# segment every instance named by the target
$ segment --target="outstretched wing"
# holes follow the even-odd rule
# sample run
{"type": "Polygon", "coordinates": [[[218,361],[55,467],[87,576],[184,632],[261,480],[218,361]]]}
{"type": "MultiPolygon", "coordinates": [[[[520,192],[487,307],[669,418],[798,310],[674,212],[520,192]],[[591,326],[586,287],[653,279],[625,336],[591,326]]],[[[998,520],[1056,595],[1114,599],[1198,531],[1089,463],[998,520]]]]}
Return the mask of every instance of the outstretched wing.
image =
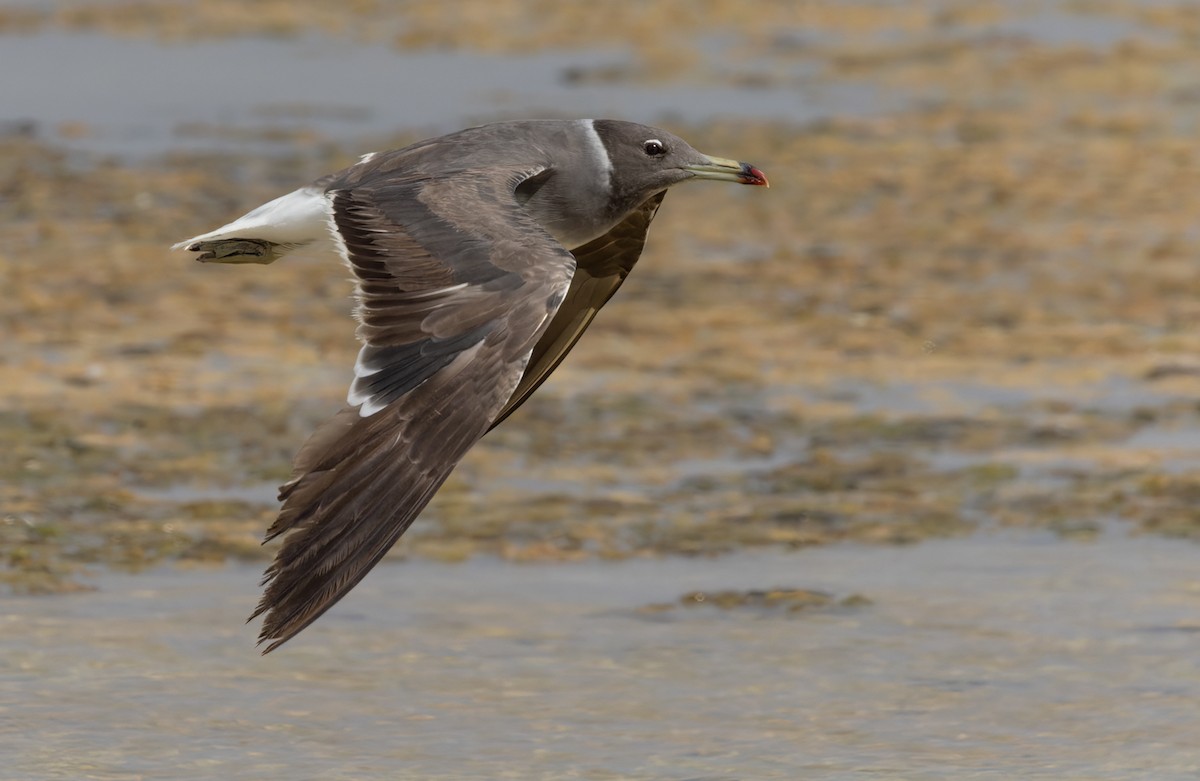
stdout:
{"type": "Polygon", "coordinates": [[[286,534],[283,545],[264,577],[265,592],[252,618],[266,612],[260,639],[269,652],[298,633],[354,587],[397,541],[471,446],[487,431],[517,386],[531,352],[567,292],[576,259],[529,218],[513,198],[516,185],[542,169],[463,171],[437,178],[383,176],[340,189],[334,180],[329,191],[332,234],[357,280],[360,351],[346,409],[320,428],[296,455],[292,479],[281,488],[282,509],[266,538],[286,534]]]}
{"type": "Polygon", "coordinates": [[[522,404],[545,380],[562,361],[592,321],[599,310],[613,295],[631,271],[643,249],[648,228],[665,196],[664,191],[651,197],[609,232],[573,251],[578,267],[565,298],[534,350],[518,386],[492,425],[497,426],[522,404]]]}

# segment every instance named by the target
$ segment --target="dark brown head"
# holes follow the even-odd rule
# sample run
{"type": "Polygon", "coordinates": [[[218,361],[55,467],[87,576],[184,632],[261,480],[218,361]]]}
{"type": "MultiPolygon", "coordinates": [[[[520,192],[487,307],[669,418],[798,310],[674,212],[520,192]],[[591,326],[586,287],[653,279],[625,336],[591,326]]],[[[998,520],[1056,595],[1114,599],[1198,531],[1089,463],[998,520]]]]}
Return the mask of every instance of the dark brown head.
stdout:
{"type": "Polygon", "coordinates": [[[611,120],[593,120],[592,125],[606,152],[610,167],[610,183],[612,198],[616,203],[633,208],[650,196],[681,182],[693,179],[709,179],[769,187],[766,175],[750,164],[710,156],[697,151],[681,138],[665,130],[630,122],[611,120]]]}

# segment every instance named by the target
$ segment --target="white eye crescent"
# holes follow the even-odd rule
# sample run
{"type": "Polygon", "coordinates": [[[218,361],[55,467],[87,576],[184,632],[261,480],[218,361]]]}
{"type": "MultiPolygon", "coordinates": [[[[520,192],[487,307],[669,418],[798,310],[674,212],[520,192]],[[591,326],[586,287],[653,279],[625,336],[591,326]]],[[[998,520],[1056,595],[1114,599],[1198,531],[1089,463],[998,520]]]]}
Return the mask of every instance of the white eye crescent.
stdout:
{"type": "Polygon", "coordinates": [[[645,140],[643,148],[645,153],[649,156],[659,156],[664,154],[668,151],[664,143],[657,139],[650,139],[646,141],[645,140]]]}

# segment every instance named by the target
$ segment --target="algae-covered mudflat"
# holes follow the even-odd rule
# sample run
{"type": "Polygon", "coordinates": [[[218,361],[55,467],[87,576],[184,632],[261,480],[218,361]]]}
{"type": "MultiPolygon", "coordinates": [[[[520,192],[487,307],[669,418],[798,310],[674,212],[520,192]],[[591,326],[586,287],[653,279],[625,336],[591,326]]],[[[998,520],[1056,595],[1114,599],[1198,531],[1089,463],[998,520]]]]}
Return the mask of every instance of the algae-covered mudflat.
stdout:
{"type": "MultiPolygon", "coordinates": [[[[252,112],[223,102],[222,44],[238,43],[241,69],[255,75],[258,50],[282,83],[307,52],[349,80],[361,63],[318,52],[371,50],[370,69],[436,51],[503,59],[584,46],[583,66],[524,63],[567,96],[575,82],[604,82],[603,102],[625,92],[696,95],[687,117],[637,116],[672,126],[702,148],[755,161],[773,176],[769,193],[696,186],[672,195],[637,274],[536,401],[474,451],[398,552],[459,560],[481,552],[521,558],[717,553],[747,546],[803,546],[848,539],[893,543],[968,532],[984,523],[1044,526],[1079,536],[1114,518],[1148,531],[1193,538],[1200,534],[1200,346],[1196,216],[1200,180],[1194,8],[1164,5],[1025,3],[984,11],[971,4],[778,4],[762,15],[717,2],[701,16],[667,2],[580,40],[588,6],[536,14],[520,4],[480,4],[479,16],[447,17],[437,4],[411,4],[402,15],[370,2],[344,16],[288,4],[197,4],[153,3],[11,8],[0,19],[6,45],[43,37],[67,75],[44,80],[69,82],[71,49],[85,40],[97,57],[144,45],[211,56],[221,77],[167,115],[50,123],[14,115],[0,144],[4,231],[0,252],[6,337],[0,359],[4,580],[20,591],[68,588],[77,564],[265,557],[256,544],[293,453],[311,428],[339,406],[355,349],[343,268],[298,261],[265,268],[200,268],[163,248],[370,150],[449,128],[476,113],[521,114],[520,83],[388,136],[373,125],[321,126],[321,92],[306,111],[263,95],[252,112]],[[724,94],[748,93],[767,116],[723,113],[724,94]],[[648,34],[661,16],[678,22],[672,34],[648,34]],[[138,155],[139,133],[156,140],[138,155]],[[195,106],[208,89],[215,106],[195,106]]],[[[390,118],[406,95],[348,90],[324,113],[336,116],[380,101],[390,118]]],[[[110,85],[114,100],[137,101],[141,82],[110,85]]],[[[449,92],[471,81],[469,66],[446,75],[449,92]]],[[[146,83],[148,103],[172,84],[146,83]]]]}
{"type": "MultiPolygon", "coordinates": [[[[498,117],[607,115],[667,126],[707,152],[752,161],[771,176],[770,191],[688,185],[668,197],[636,272],[547,385],[470,454],[392,556],[458,564],[463,579],[502,560],[595,568],[605,559],[656,558],[713,572],[745,555],[796,555],[788,582],[704,584],[758,602],[769,589],[824,592],[805,577],[801,548],[848,542],[905,557],[940,539],[1020,531],[1074,563],[1101,542],[1108,557],[1138,556],[1146,534],[1173,557],[1200,557],[1200,228],[1200,8],[1186,1],[866,2],[741,3],[411,2],[142,2],[19,3],[0,7],[0,69],[25,75],[0,81],[0,584],[23,616],[32,595],[102,587],[111,568],[265,563],[274,550],[258,545],[296,448],[343,400],[356,350],[345,269],[311,259],[239,268],[195,265],[165,248],[369,152],[498,117]]],[[[843,582],[823,608],[756,612],[762,622],[820,620],[832,609],[869,625],[888,592],[843,582]]],[[[954,748],[881,766],[877,776],[917,778],[937,760],[952,769],[954,748]]],[[[592,766],[595,774],[524,773],[529,778],[689,777],[661,769],[592,766]]],[[[1053,772],[1053,778],[1131,777],[1135,759],[1106,770],[1099,759],[1053,772]]],[[[1195,579],[1165,586],[1153,596],[1197,608],[1195,579]]],[[[1037,776],[993,744],[996,778],[1037,776]]],[[[680,588],[642,600],[691,617],[680,588]]],[[[1200,692],[1195,665],[1174,671],[1182,692],[1200,692]]],[[[1178,742],[1165,750],[1179,773],[1187,765],[1178,742]]],[[[403,610],[411,597],[400,587],[390,609],[403,610]]],[[[963,569],[963,594],[982,589],[963,569]]],[[[367,620],[343,631],[370,634],[367,620]]]]}

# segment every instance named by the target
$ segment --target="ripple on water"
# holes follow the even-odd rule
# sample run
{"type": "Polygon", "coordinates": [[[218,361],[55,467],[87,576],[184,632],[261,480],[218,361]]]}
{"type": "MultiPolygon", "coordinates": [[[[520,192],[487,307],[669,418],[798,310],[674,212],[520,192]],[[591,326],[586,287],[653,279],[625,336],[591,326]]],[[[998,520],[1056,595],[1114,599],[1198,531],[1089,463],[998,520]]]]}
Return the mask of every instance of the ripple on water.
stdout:
{"type": "Polygon", "coordinates": [[[147,775],[155,778],[368,777],[472,778],[519,777],[751,778],[840,777],[874,768],[892,778],[1127,778],[1154,766],[1157,778],[1186,778],[1200,763],[1191,717],[1200,694],[1200,665],[1196,663],[1197,548],[1191,544],[1107,534],[1088,544],[1055,542],[1049,535],[985,535],[902,548],[828,547],[798,553],[520,567],[485,559],[454,567],[423,562],[380,567],[346,600],[283,651],[263,660],[251,650],[253,628],[240,622],[252,604],[257,572],[245,568],[161,571],[136,577],[102,575],[98,593],[45,600],[9,599],[3,603],[5,712],[22,726],[0,732],[8,770],[23,778],[147,775]],[[647,621],[637,608],[699,591],[753,593],[780,584],[831,595],[863,594],[853,609],[765,610],[751,601],[722,610],[675,610],[670,621],[647,621]]]}

